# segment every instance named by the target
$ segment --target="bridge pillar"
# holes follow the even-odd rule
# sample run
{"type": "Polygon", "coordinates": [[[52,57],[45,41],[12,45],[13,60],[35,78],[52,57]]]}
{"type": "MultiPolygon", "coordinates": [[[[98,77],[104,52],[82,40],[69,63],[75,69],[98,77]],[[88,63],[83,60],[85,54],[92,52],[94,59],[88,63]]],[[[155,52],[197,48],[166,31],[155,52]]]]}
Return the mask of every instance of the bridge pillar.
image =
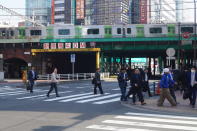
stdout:
{"type": "Polygon", "coordinates": [[[96,52],[96,69],[99,68],[100,68],[100,52],[98,52],[100,51],[96,52]]]}

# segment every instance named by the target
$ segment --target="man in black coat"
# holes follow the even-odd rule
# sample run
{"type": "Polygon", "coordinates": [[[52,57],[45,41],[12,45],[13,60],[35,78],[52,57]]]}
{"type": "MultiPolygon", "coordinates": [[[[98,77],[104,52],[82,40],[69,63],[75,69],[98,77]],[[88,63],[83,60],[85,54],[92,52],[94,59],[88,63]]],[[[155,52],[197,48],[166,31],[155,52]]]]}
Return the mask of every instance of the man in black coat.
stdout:
{"type": "Polygon", "coordinates": [[[144,100],[142,92],[142,84],[143,82],[142,77],[140,73],[139,69],[135,69],[134,75],[133,73],[131,80],[131,84],[133,93],[133,104],[135,104],[136,100],[136,94],[137,94],[141,103],[141,105],[147,104],[144,102],[144,100]]]}
{"type": "Polygon", "coordinates": [[[149,97],[152,97],[152,95],[150,91],[149,83],[149,79],[150,77],[148,72],[148,68],[147,70],[146,68],[142,74],[143,82],[144,86],[143,84],[144,87],[143,87],[145,91],[149,91],[148,92],[149,97]]]}
{"type": "Polygon", "coordinates": [[[97,86],[99,88],[100,94],[104,94],[102,89],[100,75],[100,69],[98,68],[96,70],[95,77],[95,81],[94,85],[95,83],[94,90],[94,94],[97,94],[97,86]]]}
{"type": "Polygon", "coordinates": [[[32,68],[28,73],[28,78],[30,86],[30,93],[33,93],[33,88],[34,84],[37,79],[37,77],[38,77],[34,67],[32,67],[32,68]]]}

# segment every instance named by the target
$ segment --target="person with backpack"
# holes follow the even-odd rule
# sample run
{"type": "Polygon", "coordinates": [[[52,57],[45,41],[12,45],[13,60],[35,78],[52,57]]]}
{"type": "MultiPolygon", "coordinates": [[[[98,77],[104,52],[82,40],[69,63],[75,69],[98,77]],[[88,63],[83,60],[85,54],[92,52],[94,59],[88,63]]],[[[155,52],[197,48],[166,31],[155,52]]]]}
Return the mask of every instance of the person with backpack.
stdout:
{"type": "Polygon", "coordinates": [[[170,103],[172,106],[176,106],[176,103],[172,96],[171,97],[170,91],[169,89],[172,83],[174,83],[174,82],[171,78],[170,73],[169,75],[170,71],[169,68],[165,68],[163,71],[164,73],[161,79],[160,84],[161,94],[160,92],[160,97],[157,104],[159,106],[163,106],[163,104],[166,98],[167,98],[167,99],[170,103]]]}
{"type": "Polygon", "coordinates": [[[126,94],[127,83],[128,77],[127,72],[126,74],[126,69],[122,68],[120,73],[119,73],[117,78],[118,80],[119,85],[121,92],[121,96],[120,101],[127,101],[126,94]]]}

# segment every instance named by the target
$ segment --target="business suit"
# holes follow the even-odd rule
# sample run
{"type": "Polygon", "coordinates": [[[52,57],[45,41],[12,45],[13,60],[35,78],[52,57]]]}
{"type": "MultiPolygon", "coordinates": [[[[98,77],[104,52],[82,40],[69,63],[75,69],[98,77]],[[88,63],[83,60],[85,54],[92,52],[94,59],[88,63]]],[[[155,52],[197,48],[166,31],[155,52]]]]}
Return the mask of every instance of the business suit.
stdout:
{"type": "Polygon", "coordinates": [[[191,73],[193,72],[188,72],[187,75],[187,86],[189,89],[191,93],[191,96],[189,96],[190,103],[194,108],[196,101],[196,93],[197,89],[196,85],[197,85],[195,82],[197,82],[197,72],[191,73]],[[194,79],[194,81],[191,80],[194,79]]]}
{"type": "Polygon", "coordinates": [[[30,92],[33,93],[33,88],[35,81],[36,79],[37,81],[37,77],[38,77],[36,72],[34,70],[30,70],[28,73],[28,78],[30,85],[30,92]]]}
{"type": "Polygon", "coordinates": [[[97,94],[97,86],[99,88],[100,94],[104,94],[102,89],[100,77],[100,73],[98,72],[96,72],[95,75],[95,80],[96,78],[95,83],[94,90],[94,94],[97,94]]]}
{"type": "Polygon", "coordinates": [[[126,90],[128,77],[127,73],[120,72],[122,73],[118,74],[118,79],[117,77],[119,85],[121,92],[121,96],[120,100],[122,101],[126,101],[127,100],[126,95],[126,90]]]}
{"type": "Polygon", "coordinates": [[[138,95],[139,99],[142,104],[144,103],[144,100],[142,92],[142,78],[140,74],[135,74],[133,75],[132,75],[131,79],[131,83],[133,94],[133,103],[137,102],[136,101],[136,93],[138,95]]]}
{"type": "Polygon", "coordinates": [[[150,90],[149,84],[149,80],[150,76],[149,77],[148,73],[145,72],[142,74],[143,82],[145,88],[148,92],[149,97],[152,97],[150,90]]]}

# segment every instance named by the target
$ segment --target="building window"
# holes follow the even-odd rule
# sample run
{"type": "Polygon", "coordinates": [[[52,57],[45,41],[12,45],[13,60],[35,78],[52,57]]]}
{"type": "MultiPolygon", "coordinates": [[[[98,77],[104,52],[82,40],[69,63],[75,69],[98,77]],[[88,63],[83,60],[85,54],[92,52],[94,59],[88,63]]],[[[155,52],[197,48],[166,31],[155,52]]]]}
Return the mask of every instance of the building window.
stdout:
{"type": "Polygon", "coordinates": [[[131,28],[127,28],[127,34],[131,34],[131,28]]]}
{"type": "Polygon", "coordinates": [[[41,34],[41,30],[31,30],[30,33],[31,36],[40,36],[41,34]]]}
{"type": "Polygon", "coordinates": [[[162,33],[162,28],[150,28],[150,33],[154,33],[154,34],[158,33],[162,33]]]}
{"type": "Polygon", "coordinates": [[[70,29],[59,29],[58,32],[59,35],[70,35],[70,29]]]}
{"type": "Polygon", "coordinates": [[[181,33],[188,32],[189,33],[193,33],[193,27],[181,27],[181,33]]]}
{"type": "Polygon", "coordinates": [[[88,29],[87,32],[87,34],[99,34],[99,29],[88,29]]]}
{"type": "Polygon", "coordinates": [[[121,28],[117,28],[117,34],[121,34],[121,28]]]}

